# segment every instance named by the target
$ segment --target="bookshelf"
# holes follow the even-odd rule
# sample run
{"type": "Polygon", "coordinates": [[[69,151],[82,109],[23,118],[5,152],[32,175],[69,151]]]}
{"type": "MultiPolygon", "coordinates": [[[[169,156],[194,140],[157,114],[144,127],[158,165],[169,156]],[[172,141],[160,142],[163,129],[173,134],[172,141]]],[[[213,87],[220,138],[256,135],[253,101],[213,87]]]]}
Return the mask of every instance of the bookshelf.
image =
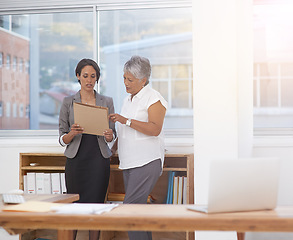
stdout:
{"type": "MultiPolygon", "coordinates": [[[[168,172],[175,171],[178,175],[187,177],[187,204],[191,204],[194,203],[194,158],[193,154],[165,154],[165,159],[163,168],[163,172],[152,192],[151,195],[153,199],[153,204],[164,204],[166,200],[168,188],[168,172]]],[[[20,153],[19,160],[19,186],[22,190],[24,186],[23,180],[23,176],[30,172],[64,172],[65,168],[66,158],[63,153],[20,153]],[[36,164],[35,166],[31,166],[32,162],[36,164]]],[[[124,193],[124,189],[122,171],[118,168],[119,162],[118,154],[111,157],[111,171],[110,175],[109,188],[108,190],[109,194],[114,193],[124,193]]],[[[187,240],[194,239],[194,232],[153,232],[153,240],[166,239],[183,239],[187,240]]],[[[112,232],[102,232],[101,237],[102,240],[127,238],[127,232],[112,232]]]]}

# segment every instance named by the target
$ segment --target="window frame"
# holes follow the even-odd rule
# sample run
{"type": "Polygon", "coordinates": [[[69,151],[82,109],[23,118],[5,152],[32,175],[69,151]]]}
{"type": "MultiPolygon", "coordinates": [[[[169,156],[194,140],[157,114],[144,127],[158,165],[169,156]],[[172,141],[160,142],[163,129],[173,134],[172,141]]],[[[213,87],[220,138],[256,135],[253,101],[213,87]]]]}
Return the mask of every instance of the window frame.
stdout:
{"type": "MultiPolygon", "coordinates": [[[[74,0],[72,1],[62,1],[54,0],[49,2],[30,0],[23,3],[16,0],[12,0],[0,4],[0,15],[17,15],[30,14],[53,13],[80,12],[93,11],[93,21],[94,25],[93,30],[93,39],[95,43],[99,34],[96,27],[97,22],[96,21],[99,11],[114,10],[146,9],[161,8],[181,8],[192,7],[192,0],[165,0],[155,1],[131,0],[126,2],[122,2],[119,0],[100,1],[97,5],[97,2],[92,0],[86,2],[74,0]]],[[[37,137],[55,137],[59,135],[59,130],[33,130],[29,129],[25,130],[0,130],[0,139],[9,137],[13,138],[18,137],[32,138],[37,137]]],[[[193,129],[163,129],[167,137],[186,138],[193,138],[193,129]]],[[[94,59],[99,59],[97,55],[99,52],[98,46],[94,45],[93,52],[94,59]]],[[[27,71],[27,63],[25,63],[25,71],[27,71]]]]}

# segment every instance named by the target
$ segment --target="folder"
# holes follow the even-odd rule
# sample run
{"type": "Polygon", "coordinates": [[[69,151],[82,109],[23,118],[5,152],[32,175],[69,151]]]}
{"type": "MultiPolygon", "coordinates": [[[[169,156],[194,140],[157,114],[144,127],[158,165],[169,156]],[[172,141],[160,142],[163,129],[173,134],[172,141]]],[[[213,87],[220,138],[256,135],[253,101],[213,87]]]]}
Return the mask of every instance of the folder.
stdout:
{"type": "Polygon", "coordinates": [[[108,108],[99,106],[93,106],[75,102],[73,103],[74,115],[74,122],[78,124],[82,127],[84,128],[84,133],[86,133],[96,135],[101,135],[102,137],[104,130],[109,129],[108,108]]]}
{"type": "Polygon", "coordinates": [[[57,203],[38,201],[26,201],[26,202],[19,204],[15,205],[11,205],[3,208],[2,211],[17,212],[50,212],[52,207],[55,207],[65,205],[61,203],[57,203]]]}

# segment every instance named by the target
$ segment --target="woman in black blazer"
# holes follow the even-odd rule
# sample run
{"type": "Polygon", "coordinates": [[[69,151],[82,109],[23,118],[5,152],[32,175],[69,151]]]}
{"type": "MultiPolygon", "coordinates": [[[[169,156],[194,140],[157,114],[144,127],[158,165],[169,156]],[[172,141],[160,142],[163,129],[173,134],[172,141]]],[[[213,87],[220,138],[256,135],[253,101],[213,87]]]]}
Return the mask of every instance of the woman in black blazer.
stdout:
{"type": "MultiPolygon", "coordinates": [[[[67,158],[65,169],[65,174],[67,193],[79,194],[80,198],[78,202],[83,203],[104,203],[109,181],[110,171],[110,160],[111,152],[110,147],[114,140],[116,134],[114,122],[109,122],[110,128],[104,131],[104,136],[100,136],[88,134],[84,134],[82,126],[74,123],[73,103],[77,102],[90,105],[107,107],[110,113],[114,113],[114,107],[112,98],[100,95],[94,89],[95,83],[98,82],[100,75],[100,69],[96,62],[90,59],[82,59],[77,65],[75,72],[78,80],[82,88],[74,95],[64,98],[60,111],[59,120],[59,143],[66,148],[64,153],[67,158]]],[[[98,239],[98,232],[90,231],[90,240],[98,239]]]]}

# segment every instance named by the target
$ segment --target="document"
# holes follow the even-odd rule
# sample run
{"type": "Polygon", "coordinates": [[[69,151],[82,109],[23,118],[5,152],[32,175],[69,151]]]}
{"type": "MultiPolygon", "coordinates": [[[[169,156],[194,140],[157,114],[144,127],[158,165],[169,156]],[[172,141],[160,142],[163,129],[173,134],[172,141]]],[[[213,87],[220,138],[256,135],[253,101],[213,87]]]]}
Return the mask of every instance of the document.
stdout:
{"type": "Polygon", "coordinates": [[[84,133],[86,133],[96,135],[101,135],[102,137],[104,130],[109,129],[108,108],[99,106],[92,106],[80,103],[73,102],[74,114],[74,122],[78,124],[82,127],[84,128],[84,133]]]}
{"type": "Polygon", "coordinates": [[[70,204],[66,204],[58,206],[53,206],[52,205],[51,210],[61,214],[102,214],[102,213],[111,211],[114,207],[115,208],[119,206],[119,204],[111,204],[95,203],[97,204],[92,203],[86,204],[88,203],[74,203],[70,204]]]}
{"type": "Polygon", "coordinates": [[[64,204],[59,203],[55,203],[39,201],[27,201],[27,202],[15,205],[8,206],[2,209],[2,211],[25,212],[49,212],[53,206],[56,207],[64,205],[64,204]]]}

